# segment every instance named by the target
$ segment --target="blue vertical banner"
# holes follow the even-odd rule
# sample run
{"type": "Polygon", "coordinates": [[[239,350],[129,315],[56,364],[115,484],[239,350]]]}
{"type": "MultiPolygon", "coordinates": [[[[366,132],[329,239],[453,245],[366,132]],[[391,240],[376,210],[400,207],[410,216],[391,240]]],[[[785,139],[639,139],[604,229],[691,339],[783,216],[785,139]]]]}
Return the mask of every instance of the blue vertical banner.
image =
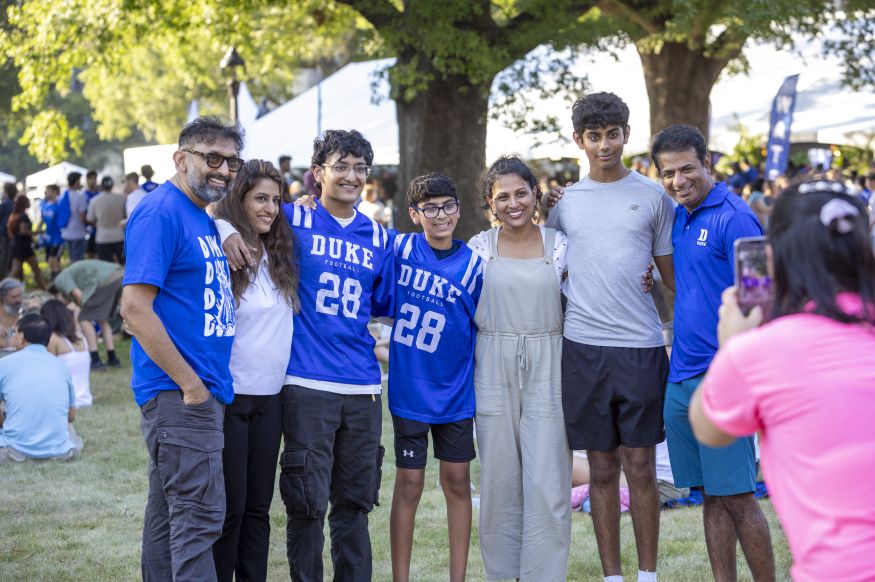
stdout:
{"type": "Polygon", "coordinates": [[[771,111],[769,136],[767,150],[765,172],[766,178],[772,181],[786,172],[789,158],[791,127],[796,98],[796,89],[799,74],[786,77],[773,102],[771,111]]]}

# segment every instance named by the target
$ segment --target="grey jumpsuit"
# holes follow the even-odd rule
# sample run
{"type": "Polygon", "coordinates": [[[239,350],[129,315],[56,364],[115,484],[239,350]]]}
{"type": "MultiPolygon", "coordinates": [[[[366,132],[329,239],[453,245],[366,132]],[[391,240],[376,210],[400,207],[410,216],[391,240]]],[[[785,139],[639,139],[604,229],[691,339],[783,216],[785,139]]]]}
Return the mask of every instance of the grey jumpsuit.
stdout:
{"type": "Polygon", "coordinates": [[[543,232],[545,257],[534,259],[512,259],[499,257],[497,246],[498,228],[488,232],[489,256],[482,293],[475,315],[478,330],[475,353],[476,430],[481,466],[480,544],[487,580],[518,579],[523,581],[556,582],[565,581],[571,530],[571,510],[570,499],[572,456],[567,444],[561,398],[561,377],[562,315],[559,284],[552,259],[556,230],[545,228],[543,232]]]}

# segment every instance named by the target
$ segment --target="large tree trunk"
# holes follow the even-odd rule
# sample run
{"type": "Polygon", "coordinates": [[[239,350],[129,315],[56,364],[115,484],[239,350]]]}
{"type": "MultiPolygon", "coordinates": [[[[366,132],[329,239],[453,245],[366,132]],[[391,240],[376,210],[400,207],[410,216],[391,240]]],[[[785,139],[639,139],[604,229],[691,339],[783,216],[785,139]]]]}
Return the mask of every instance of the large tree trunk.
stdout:
{"type": "MultiPolygon", "coordinates": [[[[412,225],[407,212],[406,188],[412,178],[433,171],[444,173],[455,181],[461,202],[461,215],[454,237],[467,241],[469,237],[486,228],[487,222],[481,208],[482,200],[477,188],[478,178],[484,169],[488,106],[489,86],[475,86],[469,80],[459,77],[452,77],[447,79],[435,78],[411,100],[396,99],[399,134],[400,162],[398,188],[395,200],[398,210],[398,229],[411,231],[412,225]]],[[[402,95],[403,89],[394,87],[393,94],[402,95]]]]}
{"type": "Polygon", "coordinates": [[[702,50],[691,50],[686,44],[665,42],[658,52],[647,52],[638,47],[639,55],[641,59],[650,106],[650,125],[651,135],[672,124],[686,124],[698,127],[702,131],[707,141],[709,134],[710,110],[710,93],[721,72],[730,59],[705,56],[702,50]]]}

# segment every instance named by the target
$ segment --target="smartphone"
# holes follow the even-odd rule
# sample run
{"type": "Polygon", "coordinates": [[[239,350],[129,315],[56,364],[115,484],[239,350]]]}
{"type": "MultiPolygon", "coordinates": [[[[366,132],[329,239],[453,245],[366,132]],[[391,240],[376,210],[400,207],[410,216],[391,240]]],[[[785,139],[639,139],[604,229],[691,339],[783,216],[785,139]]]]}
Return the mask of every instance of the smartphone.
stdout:
{"type": "Polygon", "coordinates": [[[774,296],[774,286],[770,256],[767,252],[767,244],[766,237],[746,237],[737,239],[734,244],[735,258],[735,281],[738,303],[746,316],[756,305],[760,305],[765,321],[770,317],[774,296]]]}

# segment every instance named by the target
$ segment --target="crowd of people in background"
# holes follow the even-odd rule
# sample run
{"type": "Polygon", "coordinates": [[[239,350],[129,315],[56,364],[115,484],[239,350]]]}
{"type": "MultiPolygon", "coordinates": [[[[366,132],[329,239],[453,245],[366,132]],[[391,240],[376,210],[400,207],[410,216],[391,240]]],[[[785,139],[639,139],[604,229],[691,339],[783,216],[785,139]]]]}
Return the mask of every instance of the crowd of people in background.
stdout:
{"type": "Polygon", "coordinates": [[[671,125],[654,136],[648,157],[623,162],[630,110],[618,96],[592,92],[572,107],[573,140],[589,160],[589,174],[565,188],[566,176],[544,177],[518,156],[501,156],[483,172],[480,196],[493,225],[466,242],[452,236],[465,208],[453,178],[436,171],[414,178],[406,190],[406,209],[417,233],[396,233],[399,205],[393,174],[371,175],[374,153],[367,138],[355,130],[328,130],[316,139],[308,170],[296,172],[288,155],[272,162],[240,159],[244,137],[240,128],[206,116],[184,126],[173,159],[176,174],[159,186],[149,165],[125,176],[119,188],[111,176],[69,174],[66,189],[47,185],[34,221],[29,198],[7,183],[0,209],[0,272],[0,394],[8,415],[0,415],[0,462],[78,458],[85,444],[73,426],[77,408],[93,406],[90,373],[123,365],[115,351],[118,310],[131,336],[131,385],[149,458],[149,485],[142,540],[142,573],[144,580],[266,580],[275,471],[285,511],[288,567],[293,580],[323,579],[324,521],[328,520],[335,580],[371,580],[373,568],[368,515],[380,498],[383,368],[386,362],[396,468],[389,530],[393,580],[410,580],[414,530],[431,437],[446,505],[450,581],[465,579],[473,516],[470,462],[480,457],[479,537],[486,579],[550,582],[569,579],[573,485],[585,484],[596,544],[605,582],[621,582],[619,505],[632,513],[639,582],[657,581],[660,505],[696,492],[701,503],[708,562],[716,580],[736,580],[736,541],[756,581],[776,579],[769,525],[757,501],[757,430],[779,518],[787,531],[797,580],[859,580],[875,547],[869,490],[875,470],[875,434],[865,416],[875,412],[875,373],[868,363],[875,344],[875,266],[868,213],[875,175],[842,174],[840,170],[800,166],[774,182],[765,180],[762,167],[742,158],[721,176],[699,129],[671,125]],[[736,242],[767,234],[774,255],[775,305],[743,312],[736,294],[736,242]],[[839,502],[821,494],[806,457],[855,483],[839,502]],[[376,316],[392,320],[381,345],[368,330],[376,316]],[[26,294],[26,266],[40,291],[26,294]],[[48,274],[41,271],[36,250],[44,248],[48,274]],[[673,320],[673,333],[665,335],[666,311],[673,320]],[[816,452],[825,441],[836,454],[816,452]]]}

